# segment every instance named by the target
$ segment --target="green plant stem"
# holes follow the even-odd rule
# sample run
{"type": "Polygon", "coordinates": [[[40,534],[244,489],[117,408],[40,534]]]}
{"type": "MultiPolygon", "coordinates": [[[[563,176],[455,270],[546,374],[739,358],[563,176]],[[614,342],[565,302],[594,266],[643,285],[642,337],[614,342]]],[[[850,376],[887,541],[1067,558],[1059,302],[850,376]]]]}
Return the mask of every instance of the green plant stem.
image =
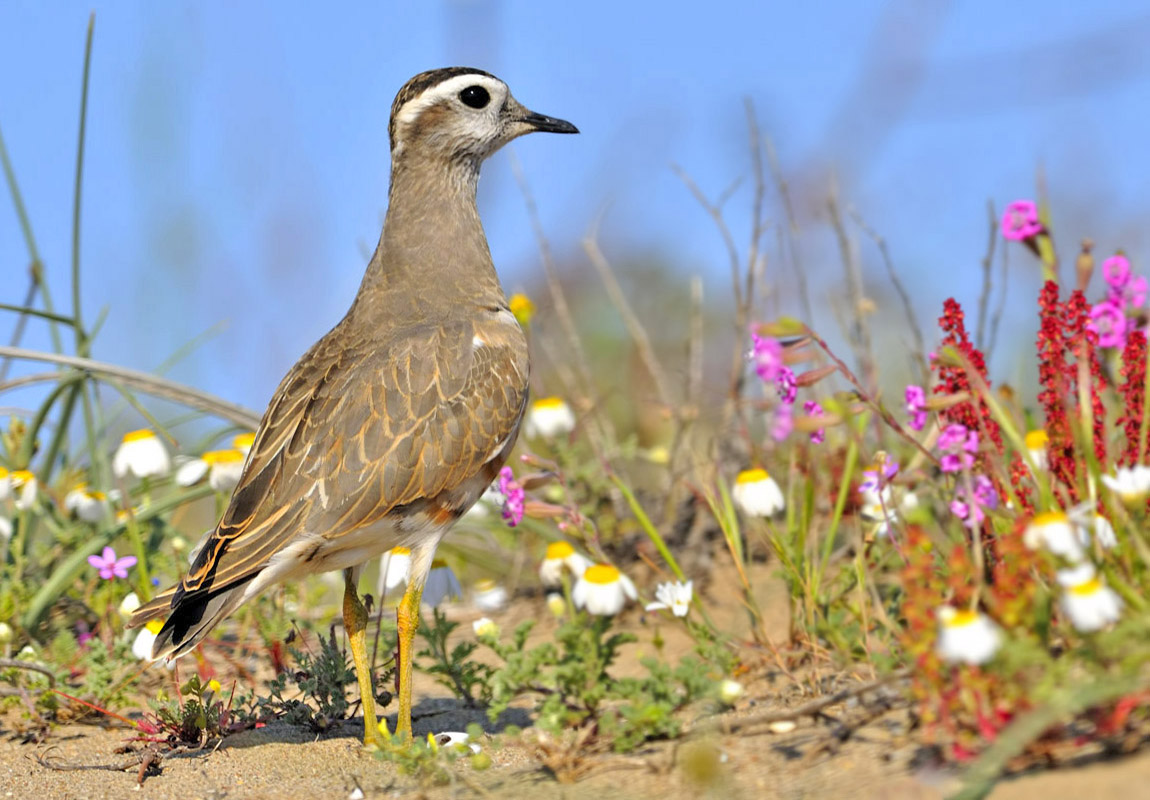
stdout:
{"type": "Polygon", "coordinates": [[[611,474],[610,478],[612,482],[624,496],[637,520],[675,576],[678,581],[685,581],[685,576],[661,535],[651,521],[629,488],[618,476],[611,474]]]}

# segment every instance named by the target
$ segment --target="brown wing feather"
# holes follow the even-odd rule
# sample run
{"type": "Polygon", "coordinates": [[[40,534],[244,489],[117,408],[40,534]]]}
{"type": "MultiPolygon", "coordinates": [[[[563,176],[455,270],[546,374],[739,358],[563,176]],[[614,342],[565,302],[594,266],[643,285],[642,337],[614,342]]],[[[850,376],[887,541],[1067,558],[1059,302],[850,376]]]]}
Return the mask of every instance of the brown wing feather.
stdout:
{"type": "Polygon", "coordinates": [[[527,357],[521,330],[504,323],[482,335],[488,345],[474,347],[475,324],[462,322],[450,326],[414,328],[381,353],[335,343],[331,335],[318,342],[281,383],[260,425],[243,476],[217,529],[212,533],[175,595],[175,603],[184,596],[224,587],[249,579],[303,531],[334,538],[380,519],[392,509],[447,492],[476,475],[517,428],[526,399],[527,357]]]}

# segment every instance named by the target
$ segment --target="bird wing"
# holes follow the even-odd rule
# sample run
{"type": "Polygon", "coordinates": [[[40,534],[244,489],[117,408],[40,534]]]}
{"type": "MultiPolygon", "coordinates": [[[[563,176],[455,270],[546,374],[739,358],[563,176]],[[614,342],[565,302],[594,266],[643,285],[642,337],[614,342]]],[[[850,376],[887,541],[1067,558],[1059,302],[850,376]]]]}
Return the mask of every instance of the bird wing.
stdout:
{"type": "Polygon", "coordinates": [[[273,397],[258,430],[242,476],[219,525],[208,538],[173,597],[173,607],[185,596],[228,586],[251,578],[298,535],[305,532],[331,540],[380,519],[395,508],[438,496],[474,477],[515,434],[526,402],[528,368],[525,341],[519,326],[501,325],[478,332],[475,323],[461,322],[449,326],[418,326],[393,339],[385,352],[379,352],[367,341],[349,344],[338,328],[315,345],[286,376],[273,397]]]}

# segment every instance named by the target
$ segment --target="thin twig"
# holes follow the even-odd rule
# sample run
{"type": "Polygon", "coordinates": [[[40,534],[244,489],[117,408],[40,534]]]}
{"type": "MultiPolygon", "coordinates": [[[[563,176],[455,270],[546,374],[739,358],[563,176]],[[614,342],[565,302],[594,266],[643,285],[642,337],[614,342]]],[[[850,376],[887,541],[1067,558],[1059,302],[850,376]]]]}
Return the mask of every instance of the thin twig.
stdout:
{"type": "Polygon", "coordinates": [[[986,251],[980,263],[982,271],[982,285],[978,302],[978,318],[976,332],[976,347],[983,352],[987,352],[985,334],[990,297],[993,288],[992,273],[993,259],[997,238],[997,229],[993,201],[989,200],[987,205],[990,219],[988,242],[986,251]]]}
{"type": "Polygon", "coordinates": [[[137,370],[91,359],[14,347],[0,346],[0,359],[4,357],[52,363],[72,367],[98,378],[103,377],[114,378],[129,386],[157,397],[186,405],[218,416],[248,428],[255,428],[258,424],[261,415],[251,410],[191,387],[137,370]]]}
{"type": "Polygon", "coordinates": [[[833,191],[828,200],[827,206],[839,246],[841,259],[845,276],[850,308],[848,317],[851,321],[849,341],[864,375],[870,392],[877,390],[877,378],[871,333],[864,309],[864,298],[861,273],[854,245],[843,222],[837,195],[833,191]]]}

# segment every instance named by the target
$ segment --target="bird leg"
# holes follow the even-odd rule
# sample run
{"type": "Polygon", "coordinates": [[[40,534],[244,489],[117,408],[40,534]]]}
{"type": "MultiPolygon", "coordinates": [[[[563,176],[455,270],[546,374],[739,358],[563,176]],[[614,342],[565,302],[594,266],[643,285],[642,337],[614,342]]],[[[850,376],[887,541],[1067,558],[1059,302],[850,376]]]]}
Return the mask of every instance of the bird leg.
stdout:
{"type": "Polygon", "coordinates": [[[343,606],[344,622],[355,667],[365,725],[364,746],[383,747],[383,740],[376,716],[371,668],[367,658],[366,641],[366,630],[368,619],[368,614],[358,595],[351,568],[345,571],[345,594],[343,606]]]}
{"type": "Polygon", "coordinates": [[[396,736],[403,738],[412,738],[411,719],[411,686],[413,670],[412,648],[415,633],[419,623],[419,612],[424,581],[414,579],[409,581],[408,585],[397,609],[397,621],[399,648],[398,669],[399,673],[398,684],[399,706],[397,719],[396,736]]]}

